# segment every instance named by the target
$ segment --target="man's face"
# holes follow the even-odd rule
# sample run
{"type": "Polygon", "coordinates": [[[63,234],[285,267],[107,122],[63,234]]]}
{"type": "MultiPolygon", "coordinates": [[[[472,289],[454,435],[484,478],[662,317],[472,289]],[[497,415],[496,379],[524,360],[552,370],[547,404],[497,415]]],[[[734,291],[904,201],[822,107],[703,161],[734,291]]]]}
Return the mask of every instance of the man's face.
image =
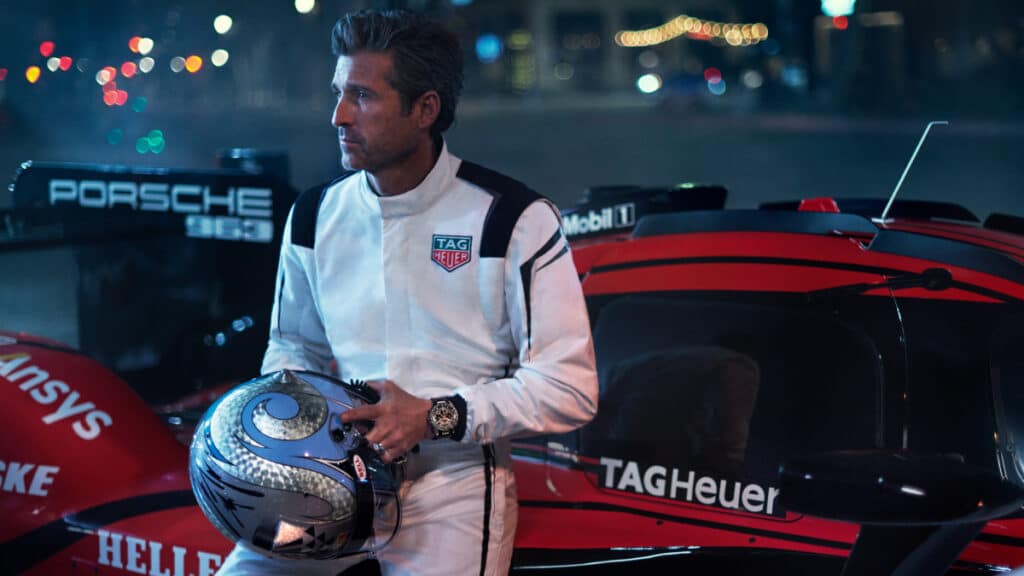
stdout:
{"type": "Polygon", "coordinates": [[[371,173],[397,165],[408,158],[424,133],[417,128],[414,114],[403,112],[400,93],[388,82],[393,72],[392,58],[389,53],[364,52],[338,58],[331,88],[338,97],[331,122],[338,128],[343,167],[350,170],[365,170],[371,173]]]}

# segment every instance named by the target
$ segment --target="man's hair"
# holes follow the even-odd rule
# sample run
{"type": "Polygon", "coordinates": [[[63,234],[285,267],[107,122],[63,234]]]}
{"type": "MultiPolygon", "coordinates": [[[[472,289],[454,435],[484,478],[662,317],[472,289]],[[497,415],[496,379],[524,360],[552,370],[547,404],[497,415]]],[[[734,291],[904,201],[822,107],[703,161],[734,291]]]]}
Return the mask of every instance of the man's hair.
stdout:
{"type": "Polygon", "coordinates": [[[389,83],[400,93],[404,112],[409,112],[413,101],[427,91],[435,90],[441,98],[439,116],[431,127],[431,136],[437,139],[454,121],[455,111],[463,82],[463,58],[458,39],[440,24],[417,14],[400,10],[377,11],[365,10],[347,14],[338,20],[332,32],[332,50],[335,56],[349,56],[362,52],[388,52],[392,55],[393,73],[389,83]]]}

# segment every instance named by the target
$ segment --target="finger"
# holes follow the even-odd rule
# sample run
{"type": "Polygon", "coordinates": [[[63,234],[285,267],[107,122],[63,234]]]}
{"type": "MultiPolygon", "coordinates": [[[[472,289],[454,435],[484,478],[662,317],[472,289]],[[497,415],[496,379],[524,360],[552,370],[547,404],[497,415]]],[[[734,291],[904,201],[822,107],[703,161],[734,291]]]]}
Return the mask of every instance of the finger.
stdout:
{"type": "Polygon", "coordinates": [[[389,386],[394,384],[389,380],[372,380],[366,382],[366,385],[372,389],[378,392],[384,392],[389,386]]]}
{"type": "Polygon", "coordinates": [[[362,420],[375,420],[380,416],[381,412],[380,407],[375,404],[369,404],[349,409],[341,414],[340,418],[343,423],[349,423],[362,420]]]}

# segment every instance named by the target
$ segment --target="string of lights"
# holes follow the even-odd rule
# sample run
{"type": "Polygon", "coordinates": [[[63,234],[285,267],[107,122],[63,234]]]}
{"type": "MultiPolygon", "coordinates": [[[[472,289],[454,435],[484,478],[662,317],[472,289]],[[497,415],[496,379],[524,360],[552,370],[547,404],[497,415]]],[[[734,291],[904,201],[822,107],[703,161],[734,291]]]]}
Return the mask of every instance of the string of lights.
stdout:
{"type": "Polygon", "coordinates": [[[639,30],[621,30],[616,33],[614,39],[617,45],[624,47],[644,47],[664,43],[684,35],[688,38],[702,41],[723,40],[731,46],[746,46],[756,44],[768,38],[768,27],[762,23],[725,23],[706,20],[682,14],[656,27],[639,30]]]}

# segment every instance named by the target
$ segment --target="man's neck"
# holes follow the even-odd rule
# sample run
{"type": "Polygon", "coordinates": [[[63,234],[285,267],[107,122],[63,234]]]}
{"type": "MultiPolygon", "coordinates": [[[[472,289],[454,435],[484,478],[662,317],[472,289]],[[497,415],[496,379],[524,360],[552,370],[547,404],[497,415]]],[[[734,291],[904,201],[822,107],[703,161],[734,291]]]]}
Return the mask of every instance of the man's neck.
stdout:
{"type": "Polygon", "coordinates": [[[406,192],[418,186],[427,176],[433,168],[440,154],[441,147],[429,139],[413,149],[409,156],[389,166],[368,174],[369,181],[375,193],[381,196],[395,196],[406,192]]]}

